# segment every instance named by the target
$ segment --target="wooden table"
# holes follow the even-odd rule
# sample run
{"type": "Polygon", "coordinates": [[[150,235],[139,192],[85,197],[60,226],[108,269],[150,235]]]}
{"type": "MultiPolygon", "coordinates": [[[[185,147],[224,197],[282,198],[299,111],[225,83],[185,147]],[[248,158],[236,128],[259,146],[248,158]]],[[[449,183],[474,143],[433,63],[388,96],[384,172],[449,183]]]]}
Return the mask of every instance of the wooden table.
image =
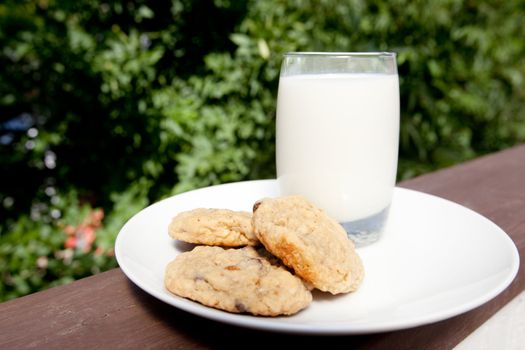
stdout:
{"type": "MultiPolygon", "coordinates": [[[[290,340],[296,345],[318,346],[323,349],[336,348],[389,349],[451,349],[525,288],[525,272],[522,265],[517,277],[507,289],[491,301],[467,313],[437,323],[401,331],[359,336],[333,337],[286,335],[252,330],[226,325],[198,317],[179,310],[155,299],[131,283],[119,268],[65,285],[0,304],[0,348],[55,348],[59,349],[84,348],[175,348],[191,349],[214,348],[242,348],[251,346],[272,348],[290,340]]],[[[437,195],[457,202],[476,211],[492,220],[510,235],[519,249],[521,261],[525,260],[525,144],[502,152],[490,155],[456,166],[419,177],[398,185],[437,195]]]]}

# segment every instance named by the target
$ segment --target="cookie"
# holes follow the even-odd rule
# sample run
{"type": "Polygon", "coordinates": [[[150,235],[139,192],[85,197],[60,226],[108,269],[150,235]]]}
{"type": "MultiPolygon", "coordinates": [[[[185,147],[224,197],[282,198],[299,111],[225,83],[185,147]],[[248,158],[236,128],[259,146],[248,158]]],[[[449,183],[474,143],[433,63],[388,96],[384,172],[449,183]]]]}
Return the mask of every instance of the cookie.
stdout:
{"type": "Polygon", "coordinates": [[[299,196],[289,196],[273,199],[267,198],[257,202],[254,206],[252,222],[253,229],[257,237],[267,250],[282,260],[284,264],[293,269],[295,273],[316,288],[335,294],[355,291],[363,279],[364,271],[361,260],[357,254],[353,242],[348,237],[342,226],[323,211],[312,204],[303,197],[299,196]]]}
{"type": "Polygon", "coordinates": [[[256,245],[259,243],[254,234],[251,225],[251,213],[235,211],[224,209],[207,209],[202,208],[180,213],[173,218],[168,228],[169,234],[172,238],[195,244],[214,245],[229,247],[239,247],[249,245],[256,245]]]}
{"type": "Polygon", "coordinates": [[[178,255],[175,260],[169,263],[165,272],[165,286],[172,293],[182,297],[188,298],[208,306],[234,313],[247,313],[266,316],[291,315],[307,307],[312,302],[312,295],[301,279],[293,275],[283,266],[270,261],[253,247],[246,247],[238,249],[225,249],[221,247],[197,246],[191,251],[178,255]]]}

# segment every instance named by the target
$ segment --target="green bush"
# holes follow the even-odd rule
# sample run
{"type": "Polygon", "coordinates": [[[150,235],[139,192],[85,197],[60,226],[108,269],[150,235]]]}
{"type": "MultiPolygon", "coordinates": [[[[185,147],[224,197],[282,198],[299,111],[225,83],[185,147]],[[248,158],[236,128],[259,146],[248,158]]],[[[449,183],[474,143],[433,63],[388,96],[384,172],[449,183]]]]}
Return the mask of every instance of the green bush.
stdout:
{"type": "Polygon", "coordinates": [[[151,1],[39,0],[4,0],[0,6],[0,218],[0,275],[2,279],[0,301],[116,266],[109,253],[116,235],[124,221],[149,202],[190,189],[224,182],[274,177],[274,120],[279,68],[284,51],[394,51],[398,53],[402,119],[398,176],[400,180],[525,141],[525,25],[525,4],[523,0],[472,2],[449,0],[413,2],[408,0],[378,1],[297,0],[293,1],[163,0],[151,1]],[[107,215],[94,230],[95,238],[89,251],[72,245],[66,227],[78,227],[100,210],[107,215]]]}
{"type": "Polygon", "coordinates": [[[55,196],[53,208],[41,203],[32,207],[31,216],[22,215],[17,221],[9,226],[10,231],[0,237],[0,275],[2,279],[0,286],[0,300],[6,300],[88,276],[117,266],[113,250],[115,237],[125,220],[147,205],[147,199],[142,189],[138,187],[131,187],[127,191],[111,197],[114,204],[112,211],[105,217],[104,211],[100,208],[94,209],[86,204],[79,204],[76,193],[69,193],[64,196],[55,196]],[[60,217],[55,213],[61,213],[60,217]]]}

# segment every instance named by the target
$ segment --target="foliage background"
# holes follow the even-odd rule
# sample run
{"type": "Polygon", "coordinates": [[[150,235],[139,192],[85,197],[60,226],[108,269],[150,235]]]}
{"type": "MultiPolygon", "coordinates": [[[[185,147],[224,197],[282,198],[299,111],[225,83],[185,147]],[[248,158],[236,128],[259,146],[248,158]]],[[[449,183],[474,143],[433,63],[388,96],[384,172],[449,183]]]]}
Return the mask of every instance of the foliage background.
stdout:
{"type": "Polygon", "coordinates": [[[279,69],[282,55],[285,51],[397,51],[402,113],[399,173],[400,180],[510,146],[525,141],[525,0],[496,1],[322,0],[261,1],[197,0],[118,1],[72,0],[4,0],[0,5],[0,298],[6,300],[117,266],[111,249],[118,230],[128,218],[149,203],[185,190],[224,182],[274,177],[274,119],[279,69]]]}

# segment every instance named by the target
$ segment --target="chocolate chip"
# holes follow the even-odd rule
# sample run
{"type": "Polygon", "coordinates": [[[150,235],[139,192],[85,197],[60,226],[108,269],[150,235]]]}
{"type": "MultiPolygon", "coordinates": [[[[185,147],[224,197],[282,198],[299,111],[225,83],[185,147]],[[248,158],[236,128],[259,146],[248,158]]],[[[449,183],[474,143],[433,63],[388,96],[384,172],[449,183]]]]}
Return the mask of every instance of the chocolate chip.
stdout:
{"type": "Polygon", "coordinates": [[[261,204],[262,202],[260,199],[258,202],[257,200],[253,206],[253,212],[255,212],[261,204]]]}
{"type": "Polygon", "coordinates": [[[203,276],[198,274],[194,277],[194,281],[202,281],[207,282],[206,278],[203,276]]]}
{"type": "Polygon", "coordinates": [[[240,301],[236,301],[235,306],[236,310],[241,313],[246,312],[248,311],[247,307],[241,302],[240,301]]]}

